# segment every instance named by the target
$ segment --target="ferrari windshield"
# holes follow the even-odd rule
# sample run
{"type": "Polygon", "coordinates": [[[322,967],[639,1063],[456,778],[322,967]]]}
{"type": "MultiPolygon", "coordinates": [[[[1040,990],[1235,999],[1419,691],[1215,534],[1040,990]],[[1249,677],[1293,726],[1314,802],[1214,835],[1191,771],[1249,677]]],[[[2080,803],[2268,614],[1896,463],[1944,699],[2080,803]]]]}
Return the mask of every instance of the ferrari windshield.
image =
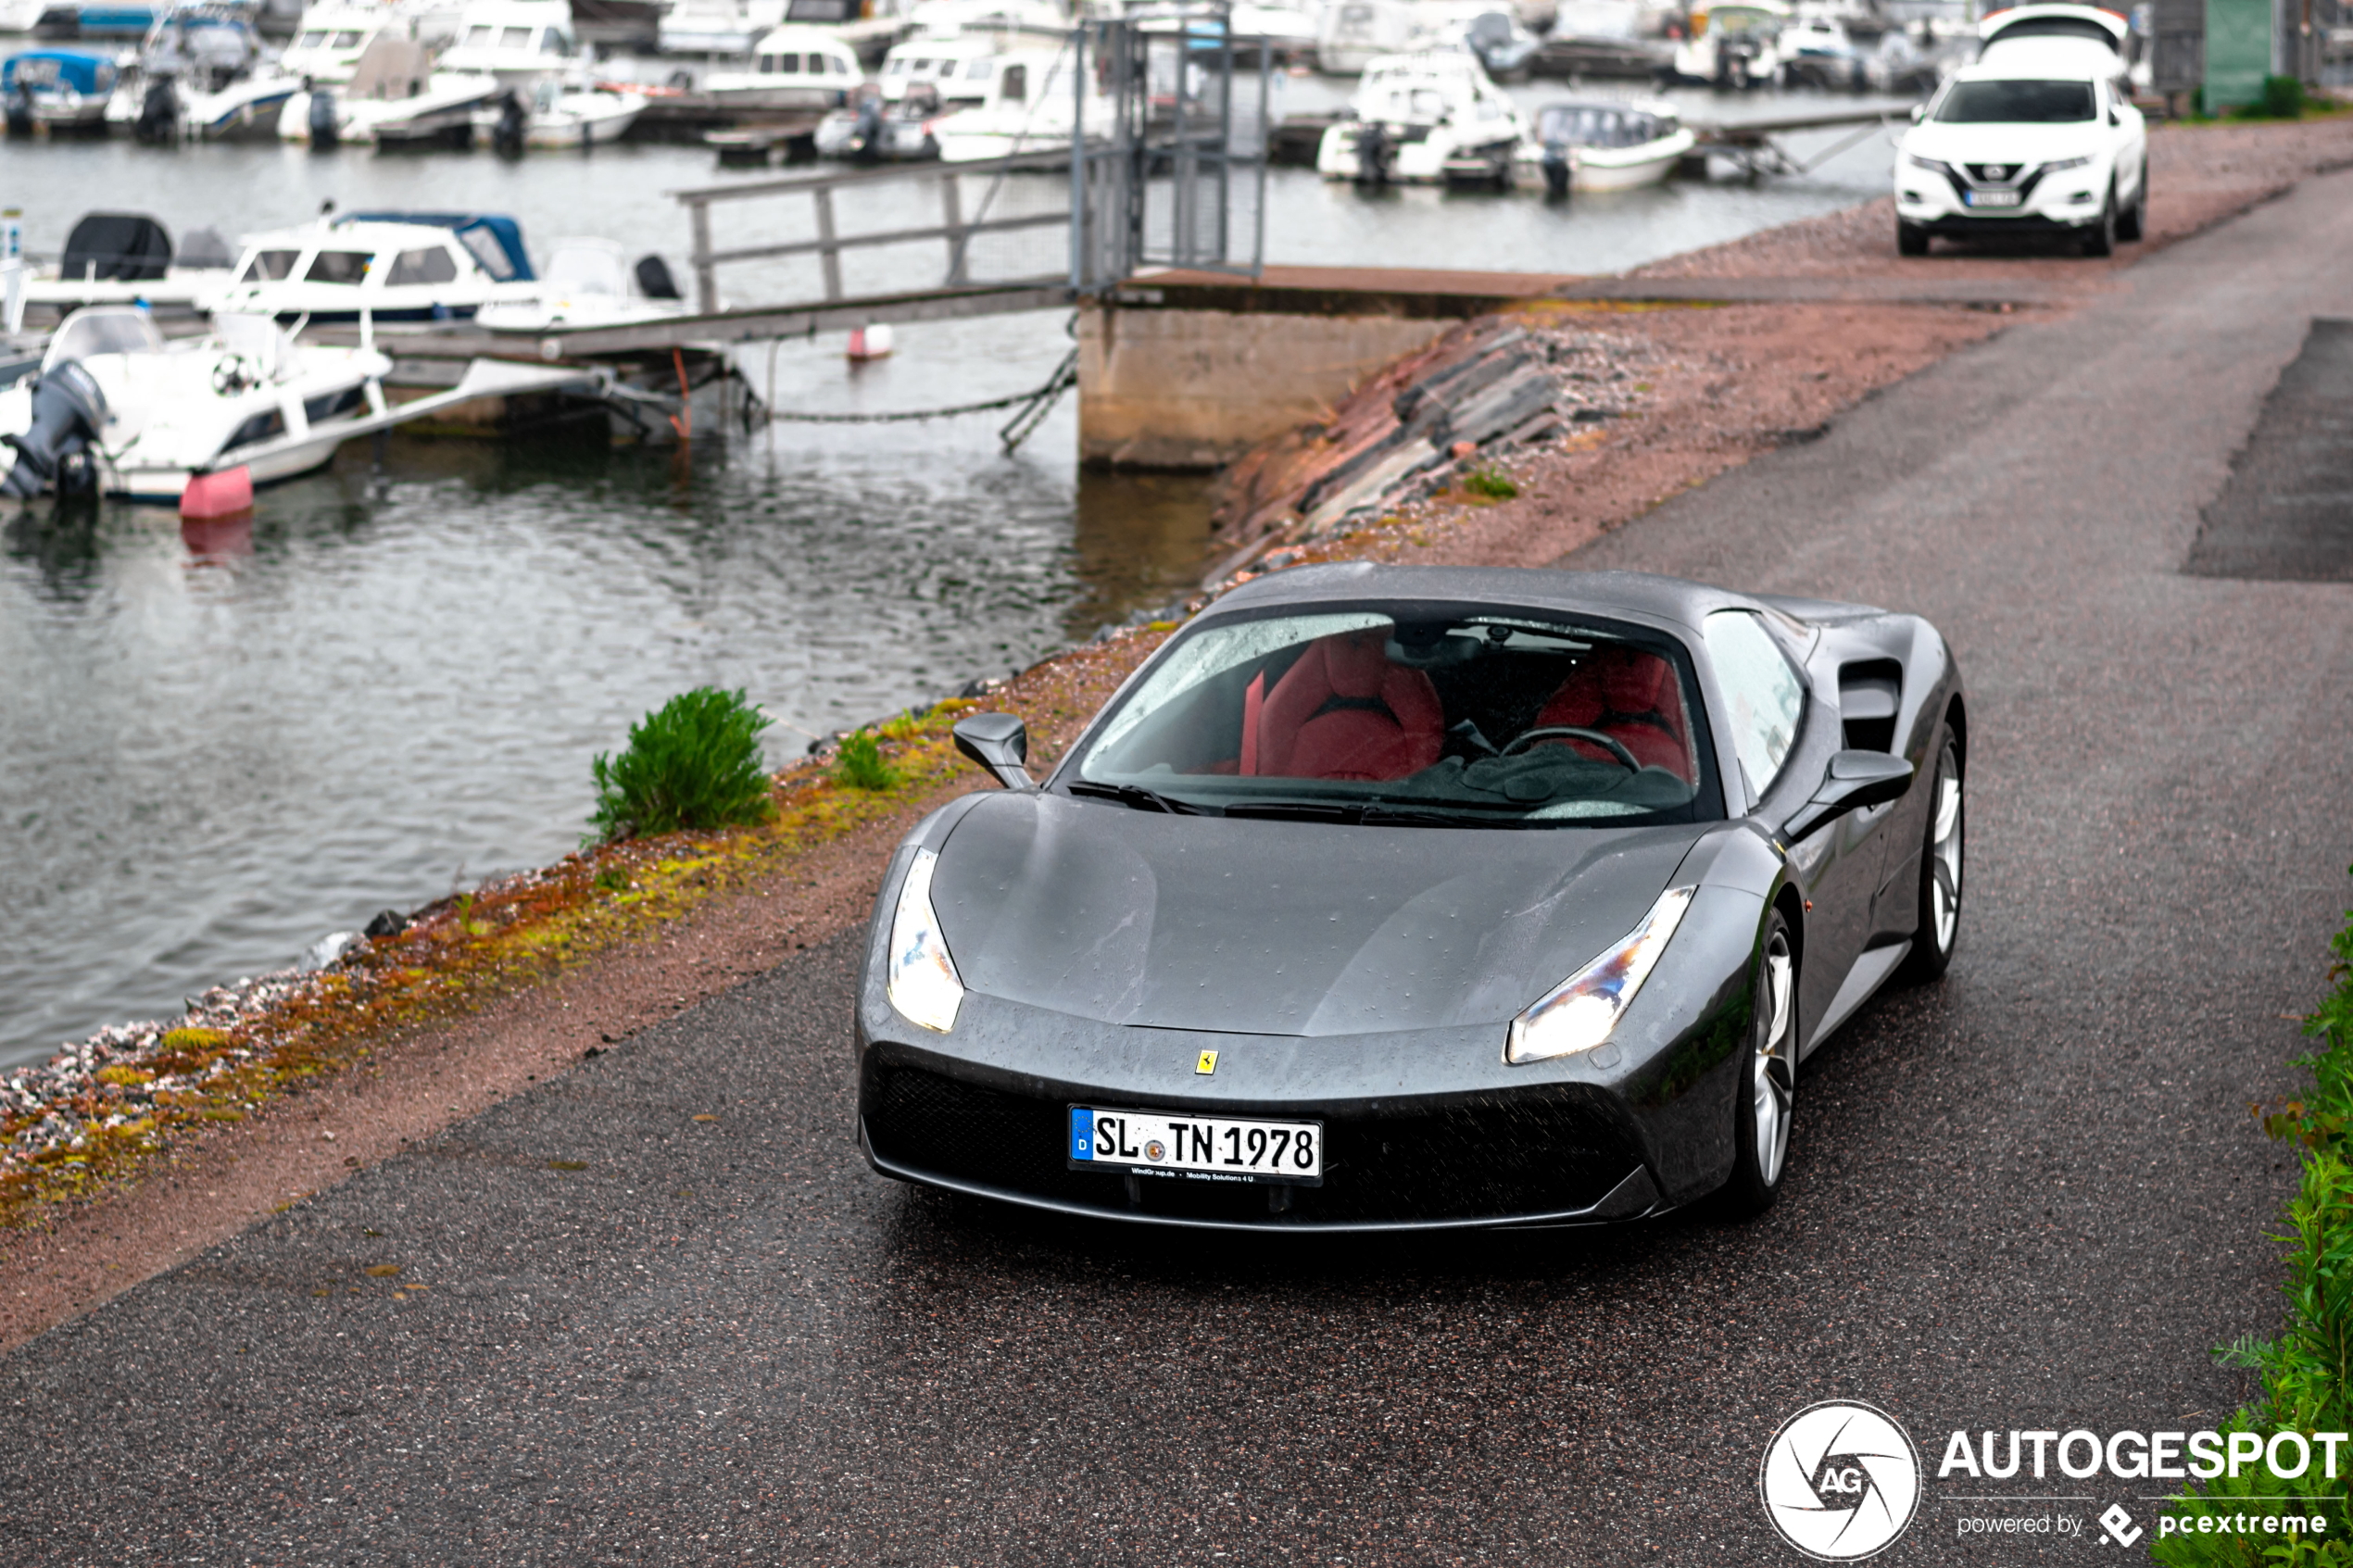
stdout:
{"type": "Polygon", "coordinates": [[[1603,626],[1521,611],[1392,606],[1217,621],[1184,634],[1114,711],[1064,781],[1069,791],[1148,809],[1404,824],[1542,826],[1686,822],[1720,815],[1708,746],[1688,659],[1674,639],[1631,627],[1603,626]]]}

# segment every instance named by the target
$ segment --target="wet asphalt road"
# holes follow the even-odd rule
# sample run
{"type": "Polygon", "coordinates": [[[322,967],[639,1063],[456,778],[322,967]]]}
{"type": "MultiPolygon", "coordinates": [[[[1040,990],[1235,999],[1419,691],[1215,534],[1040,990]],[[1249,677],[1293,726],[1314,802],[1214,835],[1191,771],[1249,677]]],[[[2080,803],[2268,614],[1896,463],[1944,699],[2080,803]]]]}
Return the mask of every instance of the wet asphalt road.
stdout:
{"type": "MultiPolygon", "coordinates": [[[[1578,558],[1921,609],[1957,646],[1972,696],[1970,884],[1961,955],[1943,986],[1886,996],[1806,1065],[1790,1186],[1779,1209],[1747,1227],[1687,1217],[1611,1233],[1340,1242],[1195,1239],[1043,1220],[896,1188],[867,1174],[849,1144],[850,943],[818,949],[269,1223],[0,1361],[0,1561],[31,1562],[1797,1562],[1768,1530],[1754,1488],[1767,1435],[1804,1403],[1840,1395],[1880,1402],[1936,1458],[1951,1428],[2141,1429],[2217,1424],[2246,1391],[2207,1348],[2277,1320],[2268,1223],[2291,1177],[2245,1107],[2289,1085],[2295,1011],[2311,1003],[2353,851],[2353,586],[2182,576],[2198,518],[2311,317],[2352,310],[2353,231],[2353,176],[2336,175],[2133,270],[2122,291],[2065,322],[2015,331],[1863,406],[1823,440],[1736,470],[1578,558]]],[[[1934,1483],[1894,1563],[2065,1561],[2103,1549],[2068,1539],[1957,1542],[1958,1486],[1934,1483]]],[[[2087,1499],[2007,1511],[2090,1517],[2140,1486],[2006,1487],[2087,1499]]]]}

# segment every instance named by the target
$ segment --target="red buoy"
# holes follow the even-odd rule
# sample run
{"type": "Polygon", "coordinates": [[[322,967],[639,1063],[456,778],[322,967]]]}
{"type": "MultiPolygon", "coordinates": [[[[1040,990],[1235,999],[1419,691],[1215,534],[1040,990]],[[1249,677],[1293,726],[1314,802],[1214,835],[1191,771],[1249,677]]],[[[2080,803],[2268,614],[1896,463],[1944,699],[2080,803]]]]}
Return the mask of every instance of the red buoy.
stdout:
{"type": "Polygon", "coordinates": [[[193,475],[185,486],[180,501],[180,513],[183,518],[206,519],[228,517],[253,508],[254,492],[249,468],[241,466],[226,470],[193,475]]]}

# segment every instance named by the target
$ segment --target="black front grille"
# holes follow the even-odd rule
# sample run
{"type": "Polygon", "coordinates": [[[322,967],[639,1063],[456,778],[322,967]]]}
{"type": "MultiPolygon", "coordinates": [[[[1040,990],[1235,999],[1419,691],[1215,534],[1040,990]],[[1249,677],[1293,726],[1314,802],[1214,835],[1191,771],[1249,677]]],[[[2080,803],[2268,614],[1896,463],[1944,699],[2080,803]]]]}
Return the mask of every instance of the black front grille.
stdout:
{"type": "Polygon", "coordinates": [[[2006,184],[2016,180],[2024,169],[2025,165],[2014,163],[1994,164],[1977,163],[1962,165],[1971,179],[1977,182],[1990,184],[2006,184]]]}
{"type": "Polygon", "coordinates": [[[1616,1128],[1588,1103],[1525,1097],[1420,1115],[1324,1120],[1327,1172],[1321,1187],[1287,1188],[1288,1210],[1273,1210],[1267,1185],[1143,1178],[1132,1204],[1125,1175],[1070,1170],[1066,1157],[1067,1104],[981,1087],[924,1070],[874,1064],[862,1086],[862,1109],[874,1150],[894,1167],[1105,1210],[1280,1224],[1470,1220],[1574,1210],[1595,1204],[1636,1168],[1637,1157],[1616,1128]]]}

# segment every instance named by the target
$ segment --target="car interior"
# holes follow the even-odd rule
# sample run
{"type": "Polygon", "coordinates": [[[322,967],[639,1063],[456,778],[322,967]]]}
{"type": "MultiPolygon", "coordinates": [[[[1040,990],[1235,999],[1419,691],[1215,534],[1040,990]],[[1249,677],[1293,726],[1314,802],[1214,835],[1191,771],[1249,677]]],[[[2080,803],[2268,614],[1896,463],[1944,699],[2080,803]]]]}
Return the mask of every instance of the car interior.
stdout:
{"type": "Polygon", "coordinates": [[[1416,784],[1403,794],[1496,795],[1525,808],[1565,796],[1616,793],[1639,775],[1649,804],[1691,801],[1703,781],[1685,667],[1659,648],[1531,620],[1452,616],[1383,621],[1267,646],[1280,629],[1262,628],[1213,670],[1148,683],[1128,699],[1138,712],[1115,717],[1080,770],[1083,779],[1141,783],[1163,792],[1211,778],[1416,784]]]}

